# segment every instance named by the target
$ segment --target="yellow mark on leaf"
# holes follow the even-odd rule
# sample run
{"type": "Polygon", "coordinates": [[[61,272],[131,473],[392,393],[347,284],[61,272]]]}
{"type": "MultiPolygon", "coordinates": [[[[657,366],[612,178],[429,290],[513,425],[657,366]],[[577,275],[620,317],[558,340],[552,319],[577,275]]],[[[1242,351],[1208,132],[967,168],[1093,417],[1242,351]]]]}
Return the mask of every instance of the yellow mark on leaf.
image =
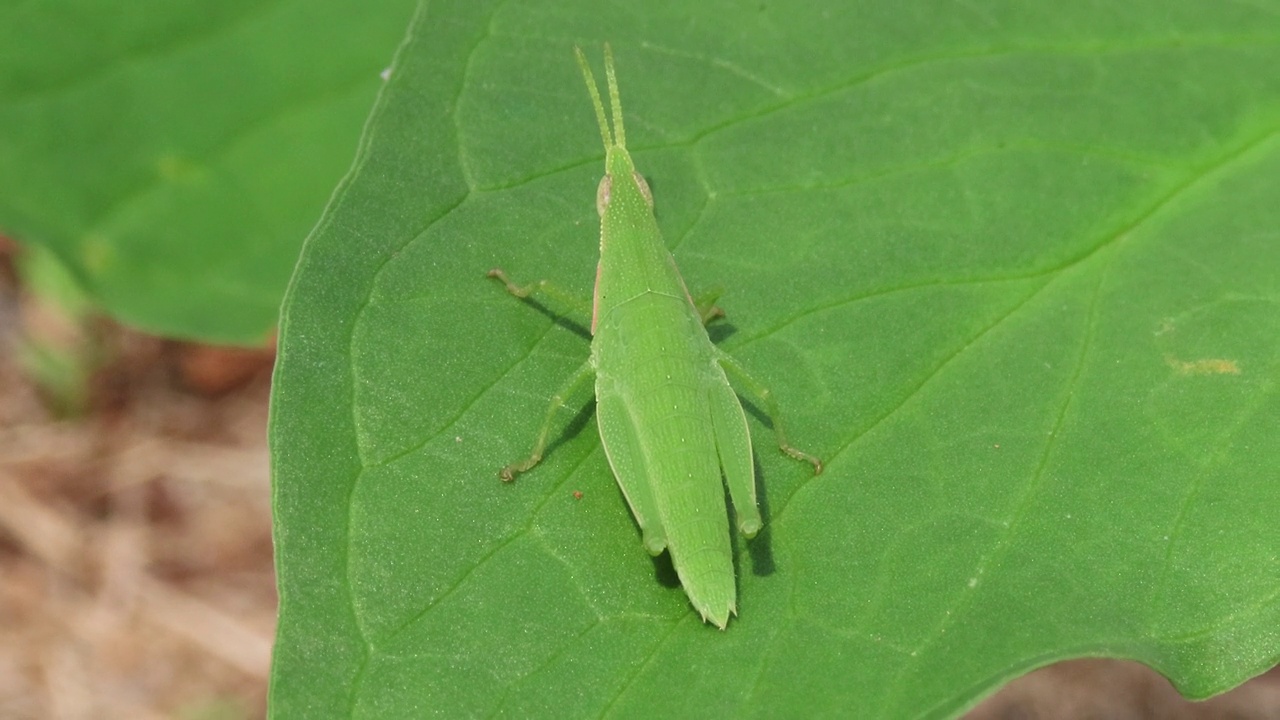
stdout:
{"type": "Polygon", "coordinates": [[[1166,363],[1180,375],[1221,375],[1225,374],[1236,375],[1242,374],[1240,369],[1235,360],[1214,358],[1186,361],[1180,360],[1171,356],[1166,356],[1166,363]]]}

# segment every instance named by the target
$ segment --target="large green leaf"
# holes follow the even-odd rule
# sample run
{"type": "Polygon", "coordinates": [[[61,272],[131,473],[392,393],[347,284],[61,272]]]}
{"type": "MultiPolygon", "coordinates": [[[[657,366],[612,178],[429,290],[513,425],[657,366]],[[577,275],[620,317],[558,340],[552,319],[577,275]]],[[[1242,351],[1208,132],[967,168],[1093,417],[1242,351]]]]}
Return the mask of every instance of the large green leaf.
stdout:
{"type": "Polygon", "coordinates": [[[131,0],[124,4],[96,0],[45,0],[0,6],[0,228],[21,240],[50,247],[109,311],[134,325],[159,333],[238,343],[261,342],[276,322],[279,302],[301,243],[353,155],[363,121],[412,8],[408,1],[131,0]]]}
{"type": "Polygon", "coordinates": [[[431,3],[419,14],[369,124],[358,160],[307,243],[286,302],[272,421],[281,617],[271,700],[277,717],[840,715],[938,718],[962,710],[1012,676],[1064,657],[1100,655],[1141,659],[1195,698],[1226,690],[1280,658],[1280,438],[1280,202],[1280,5],[1185,2],[920,4],[554,3],[431,3]],[[579,42],[597,59],[604,39],[615,48],[633,156],[653,185],[659,221],[691,288],[725,285],[723,345],[774,388],[796,442],[830,461],[819,478],[772,450],[764,427],[754,420],[767,530],[753,542],[737,542],[741,614],[723,633],[701,623],[663,564],[647,558],[588,417],[571,424],[539,468],[504,486],[495,471],[528,450],[548,398],[588,351],[571,324],[513,300],[483,274],[497,264],[523,280],[546,278],[587,297],[597,241],[594,195],[603,152],[570,47],[579,42]]]}

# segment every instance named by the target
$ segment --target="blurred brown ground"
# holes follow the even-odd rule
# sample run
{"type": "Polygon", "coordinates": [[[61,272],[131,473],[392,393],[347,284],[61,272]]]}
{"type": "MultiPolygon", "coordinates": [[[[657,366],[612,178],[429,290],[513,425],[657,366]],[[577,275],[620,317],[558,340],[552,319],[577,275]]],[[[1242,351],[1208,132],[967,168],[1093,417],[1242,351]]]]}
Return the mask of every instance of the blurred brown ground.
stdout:
{"type": "Polygon", "coordinates": [[[272,563],[266,422],[271,351],[225,351],[166,342],[95,320],[85,328],[18,291],[11,266],[0,267],[0,720],[108,718],[213,720],[263,717],[276,603],[272,563]],[[107,360],[88,383],[86,412],[59,420],[18,363],[18,342],[31,336],[72,351],[86,344],[107,349],[107,360]]]}
{"type": "MultiPolygon", "coordinates": [[[[160,341],[101,321],[78,329],[20,292],[0,246],[0,720],[108,718],[218,720],[263,717],[276,603],[272,565],[266,424],[271,352],[225,350],[160,341]],[[18,365],[14,348],[23,333],[70,346],[87,341],[108,350],[108,360],[90,382],[86,413],[60,421],[18,365]]],[[[1280,718],[1280,675],[1275,671],[1205,703],[1187,703],[1158,675],[1135,662],[1079,660],[1049,666],[1015,681],[970,713],[972,720],[1280,718]]]]}

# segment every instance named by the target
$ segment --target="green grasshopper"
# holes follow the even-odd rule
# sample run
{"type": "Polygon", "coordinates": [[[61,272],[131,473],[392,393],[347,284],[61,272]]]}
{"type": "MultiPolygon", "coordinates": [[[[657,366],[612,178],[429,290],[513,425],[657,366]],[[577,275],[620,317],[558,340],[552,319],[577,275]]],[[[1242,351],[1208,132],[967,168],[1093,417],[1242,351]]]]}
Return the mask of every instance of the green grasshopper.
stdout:
{"type": "MultiPolygon", "coordinates": [[[[607,458],[641,531],[644,546],[652,556],[668,550],[684,590],[701,617],[724,630],[731,612],[736,615],[736,590],[722,473],[743,535],[751,539],[763,526],[757,502],[751,441],[743,409],[727,378],[731,376],[755,398],[770,418],[782,452],[812,464],[816,474],[822,472],[822,461],[788,444],[773,396],[734,360],[711,343],[704,325],[720,313],[709,301],[699,306],[690,296],[655,221],[651,191],[626,150],[622,112],[611,50],[605,45],[605,65],[613,122],[612,134],[594,76],[580,48],[574,50],[594,106],[606,154],[606,172],[598,187],[596,204],[601,221],[600,255],[594,292],[591,355],[553,398],[531,456],[504,468],[499,475],[509,482],[541,461],[553,420],[565,401],[594,376],[598,427],[607,458]]],[[[540,289],[557,294],[546,282],[518,287],[498,268],[488,274],[504,283],[510,293],[524,299],[540,289]]]]}

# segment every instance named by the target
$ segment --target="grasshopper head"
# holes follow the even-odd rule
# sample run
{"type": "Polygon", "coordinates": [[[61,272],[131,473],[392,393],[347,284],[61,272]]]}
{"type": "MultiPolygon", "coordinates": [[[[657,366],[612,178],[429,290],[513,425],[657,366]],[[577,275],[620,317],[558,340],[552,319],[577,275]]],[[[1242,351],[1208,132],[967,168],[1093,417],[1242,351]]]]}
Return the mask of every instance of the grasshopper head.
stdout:
{"type": "Polygon", "coordinates": [[[602,218],[612,202],[619,201],[625,205],[630,205],[633,198],[640,198],[650,210],[653,206],[652,195],[646,181],[635,169],[634,164],[625,146],[625,131],[611,48],[605,44],[605,67],[613,122],[612,132],[596,82],[584,54],[579,47],[575,47],[576,56],[594,106],[606,155],[606,173],[598,186],[597,199],[597,209],[602,218]]]}

